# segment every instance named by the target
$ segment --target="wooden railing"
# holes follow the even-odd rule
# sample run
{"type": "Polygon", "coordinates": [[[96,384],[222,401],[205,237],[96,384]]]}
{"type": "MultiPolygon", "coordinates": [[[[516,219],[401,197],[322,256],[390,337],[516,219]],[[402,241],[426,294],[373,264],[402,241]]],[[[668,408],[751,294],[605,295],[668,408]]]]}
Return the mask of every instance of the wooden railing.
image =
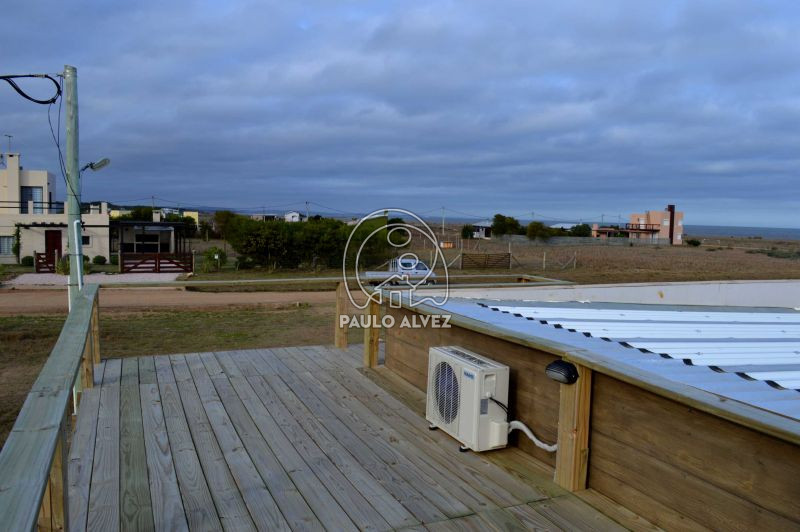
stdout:
{"type": "Polygon", "coordinates": [[[67,488],[68,484],[68,443],[72,428],[72,413],[77,410],[82,389],[94,386],[94,364],[100,361],[99,338],[98,285],[87,285],[76,298],[56,344],[25,400],[10,434],[0,454],[0,527],[6,530],[25,531],[37,528],[47,530],[65,530],[68,526],[67,488]]]}

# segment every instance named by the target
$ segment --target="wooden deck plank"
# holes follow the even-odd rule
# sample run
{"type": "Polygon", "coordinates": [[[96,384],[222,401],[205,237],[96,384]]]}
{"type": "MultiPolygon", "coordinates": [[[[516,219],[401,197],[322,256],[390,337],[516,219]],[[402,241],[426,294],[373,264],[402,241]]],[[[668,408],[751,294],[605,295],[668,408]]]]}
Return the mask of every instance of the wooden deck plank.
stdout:
{"type": "Polygon", "coordinates": [[[197,454],[183,409],[181,400],[168,357],[155,357],[155,365],[163,414],[170,447],[188,526],[191,531],[215,531],[222,528],[218,515],[197,454]]]}
{"type": "Polygon", "coordinates": [[[558,531],[563,530],[554,523],[528,505],[522,505],[505,509],[515,516],[527,530],[554,531],[558,531]]]}
{"type": "Polygon", "coordinates": [[[170,360],[188,425],[194,444],[223,528],[232,531],[256,529],[248,510],[232,476],[206,414],[187,365],[181,356],[171,355],[170,360]]]}
{"type": "MultiPolygon", "coordinates": [[[[444,515],[429,503],[425,506],[421,505],[422,498],[417,492],[411,489],[403,479],[393,473],[343,425],[335,420],[330,412],[311,398],[302,384],[286,371],[279,375],[270,375],[263,377],[277,393],[286,406],[292,410],[306,430],[348,477],[355,480],[355,484],[393,527],[410,526],[423,521],[435,521],[444,519],[444,515]],[[317,408],[309,408],[303,401],[312,402],[317,408]]],[[[276,356],[267,349],[259,352],[268,364],[275,364],[276,356]]],[[[281,371],[274,365],[276,372],[281,371]]]]}
{"type": "Polygon", "coordinates": [[[207,352],[198,354],[206,367],[206,371],[212,378],[221,375],[225,373],[216,358],[213,352],[207,352]]]}
{"type": "Polygon", "coordinates": [[[138,362],[135,358],[127,358],[122,360],[122,371],[120,387],[120,411],[125,414],[120,416],[119,452],[120,456],[119,470],[120,482],[120,530],[153,530],[153,514],[150,497],[147,462],[145,451],[141,406],[138,381],[139,377],[138,362]]]}
{"type": "Polygon", "coordinates": [[[523,532],[528,529],[514,514],[505,509],[494,509],[478,514],[479,518],[492,530],[500,532],[523,532]]]}
{"type": "MultiPolygon", "coordinates": [[[[219,397],[200,357],[195,354],[183,357],[193,377],[195,387],[211,427],[235,482],[253,521],[259,530],[289,530],[289,526],[273,497],[255,466],[236,431],[228,414],[219,397]]],[[[173,366],[177,365],[175,357],[173,361],[173,366]]]]}
{"type": "Polygon", "coordinates": [[[428,431],[426,422],[405,405],[355,369],[351,368],[334,356],[328,356],[326,347],[316,347],[317,357],[334,362],[335,368],[331,375],[375,413],[391,423],[394,428],[411,439],[430,442],[429,450],[433,456],[441,457],[441,462],[453,466],[452,470],[500,507],[514,506],[527,502],[544,499],[545,495],[506,473],[486,459],[475,453],[459,453],[456,441],[440,431],[428,431]]]}
{"type": "Polygon", "coordinates": [[[94,455],[101,390],[97,388],[83,389],[76,427],[70,447],[68,474],[69,530],[78,531],[86,529],[90,494],[91,478],[94,455]]]}
{"type": "Polygon", "coordinates": [[[340,470],[330,457],[303,428],[295,416],[281,401],[276,393],[262,376],[246,378],[256,393],[280,427],[282,431],[329,490],[356,525],[361,529],[374,530],[383,530],[391,527],[382,516],[367,500],[351,481],[357,479],[348,476],[340,470]]]}
{"type": "Polygon", "coordinates": [[[105,366],[101,390],[94,458],[93,463],[87,523],[87,530],[109,531],[118,530],[120,526],[119,511],[120,480],[119,473],[119,409],[120,393],[119,382],[122,363],[120,359],[110,359],[105,361],[105,366]]]}
{"type": "MultiPolygon", "coordinates": [[[[283,354],[289,364],[294,361],[285,349],[274,349],[269,351],[277,356],[271,360],[277,365],[284,381],[304,404],[330,432],[377,480],[421,522],[434,522],[449,517],[463,516],[471,513],[467,507],[451,497],[440,496],[438,492],[431,490],[423,495],[412,482],[425,483],[390,449],[384,449],[389,456],[384,459],[376,450],[382,444],[381,440],[373,440],[372,445],[368,445],[356,435],[357,427],[349,426],[336,414],[342,410],[338,405],[326,398],[322,400],[314,394],[311,386],[283,363],[279,354],[283,354]],[[453,515],[447,514],[433,503],[434,499],[451,511],[453,515]]],[[[303,373],[303,368],[297,368],[303,373]]]]}
{"type": "MultiPolygon", "coordinates": [[[[322,475],[318,477],[306,462],[258,397],[249,382],[242,377],[232,377],[229,381],[261,434],[274,453],[276,458],[283,466],[297,488],[319,519],[332,530],[351,531],[357,530],[354,524],[329,490],[339,493],[339,486],[326,481],[326,477],[322,475]]],[[[214,379],[215,385],[220,381],[224,379],[214,379]]],[[[218,388],[222,397],[223,392],[218,388]]]]}
{"type": "Polygon", "coordinates": [[[485,497],[477,497],[474,490],[459,477],[442,468],[440,464],[431,462],[420,449],[386,423],[309,359],[302,348],[288,348],[284,351],[293,357],[284,361],[298,376],[305,381],[313,393],[322,401],[346,424],[387,463],[395,463],[402,468],[399,473],[451,518],[462,516],[492,508],[493,504],[485,497]],[[292,367],[293,362],[301,367],[292,367]]]}
{"type": "MultiPolygon", "coordinates": [[[[140,388],[140,395],[146,456],[149,473],[149,480],[154,526],[156,530],[184,531],[188,529],[179,489],[162,408],[159,389],[157,383],[141,383],[140,388]]],[[[152,364],[152,377],[155,378],[155,368],[152,364]]],[[[142,365],[140,364],[140,379],[142,375],[142,365]]]]}
{"type": "Polygon", "coordinates": [[[264,439],[234,390],[229,379],[223,376],[211,380],[228,415],[246,450],[289,525],[294,530],[322,530],[323,526],[297,489],[289,476],[264,439]]]}
{"type": "Polygon", "coordinates": [[[154,357],[150,356],[138,357],[139,369],[139,384],[156,384],[156,378],[154,361],[154,357]]]}
{"type": "Polygon", "coordinates": [[[588,530],[608,532],[620,532],[626,529],[585,503],[573,496],[563,496],[544,501],[530,503],[531,507],[538,513],[543,515],[564,530],[588,530]]]}

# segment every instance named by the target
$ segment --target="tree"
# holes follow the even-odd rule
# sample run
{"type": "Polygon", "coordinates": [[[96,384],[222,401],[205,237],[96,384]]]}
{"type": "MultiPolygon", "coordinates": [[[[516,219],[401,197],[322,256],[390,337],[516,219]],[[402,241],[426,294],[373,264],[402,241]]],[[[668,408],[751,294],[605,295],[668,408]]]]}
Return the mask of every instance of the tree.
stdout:
{"type": "Polygon", "coordinates": [[[469,224],[465,224],[461,229],[461,235],[462,239],[472,239],[475,229],[473,225],[469,224]]]}
{"type": "Polygon", "coordinates": [[[218,232],[223,239],[228,239],[229,225],[238,215],[228,210],[223,210],[221,211],[216,211],[214,215],[214,224],[216,227],[218,232]]]}
{"type": "Polygon", "coordinates": [[[574,225],[569,231],[569,236],[578,237],[591,237],[592,233],[592,229],[590,225],[583,223],[585,224],[574,225]]]}
{"type": "Polygon", "coordinates": [[[528,224],[526,232],[528,238],[532,240],[539,239],[544,240],[548,240],[553,234],[551,229],[541,222],[533,221],[528,224]]]}
{"type": "Polygon", "coordinates": [[[516,234],[525,234],[525,233],[520,223],[516,218],[509,216],[505,216],[501,214],[496,214],[493,219],[492,228],[492,234],[496,236],[501,236],[505,234],[515,235],[516,234]]]}

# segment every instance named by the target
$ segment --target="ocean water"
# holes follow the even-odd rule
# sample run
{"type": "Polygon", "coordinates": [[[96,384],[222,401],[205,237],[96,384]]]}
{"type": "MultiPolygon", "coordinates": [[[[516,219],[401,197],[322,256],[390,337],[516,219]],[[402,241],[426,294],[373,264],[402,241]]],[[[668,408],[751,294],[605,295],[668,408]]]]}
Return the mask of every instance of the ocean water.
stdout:
{"type": "Polygon", "coordinates": [[[696,225],[690,225],[686,224],[684,228],[685,233],[690,236],[717,237],[759,237],[769,240],[800,240],[800,228],[779,228],[757,227],[718,226],[696,225]]]}

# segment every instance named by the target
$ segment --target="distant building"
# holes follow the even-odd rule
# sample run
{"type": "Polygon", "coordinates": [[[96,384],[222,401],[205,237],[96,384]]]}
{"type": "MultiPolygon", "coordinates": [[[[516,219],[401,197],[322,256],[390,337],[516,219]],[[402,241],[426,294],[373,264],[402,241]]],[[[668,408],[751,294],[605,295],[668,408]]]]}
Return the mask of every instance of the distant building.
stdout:
{"type": "Polygon", "coordinates": [[[491,238],[491,234],[492,222],[487,220],[472,224],[473,230],[473,238],[476,239],[491,238]]]}
{"type": "Polygon", "coordinates": [[[273,221],[279,219],[279,215],[275,214],[250,214],[250,219],[258,221],[273,221]]]}
{"type": "Polygon", "coordinates": [[[603,238],[619,235],[627,237],[634,240],[667,241],[672,245],[681,245],[683,241],[683,223],[684,213],[676,211],[674,205],[668,205],[666,209],[661,211],[648,211],[644,213],[634,213],[630,215],[630,222],[626,224],[617,226],[612,225],[606,226],[592,225],[592,237],[603,238]]]}
{"type": "MultiPolygon", "coordinates": [[[[67,253],[68,229],[64,202],[53,201],[56,195],[56,180],[53,174],[44,170],[26,170],[20,165],[20,153],[7,153],[4,158],[7,168],[0,170],[0,264],[16,263],[16,257],[13,251],[16,228],[20,230],[20,257],[32,256],[51,266],[67,253]]],[[[82,248],[85,255],[92,257],[99,255],[109,259],[109,216],[107,203],[91,204],[83,215],[82,248]]]]}
{"type": "Polygon", "coordinates": [[[577,226],[579,224],[571,223],[557,223],[549,226],[550,228],[555,229],[570,230],[577,226]]]}
{"type": "Polygon", "coordinates": [[[307,216],[297,211],[289,211],[284,216],[284,220],[287,222],[301,222],[307,220],[307,216]]]}

